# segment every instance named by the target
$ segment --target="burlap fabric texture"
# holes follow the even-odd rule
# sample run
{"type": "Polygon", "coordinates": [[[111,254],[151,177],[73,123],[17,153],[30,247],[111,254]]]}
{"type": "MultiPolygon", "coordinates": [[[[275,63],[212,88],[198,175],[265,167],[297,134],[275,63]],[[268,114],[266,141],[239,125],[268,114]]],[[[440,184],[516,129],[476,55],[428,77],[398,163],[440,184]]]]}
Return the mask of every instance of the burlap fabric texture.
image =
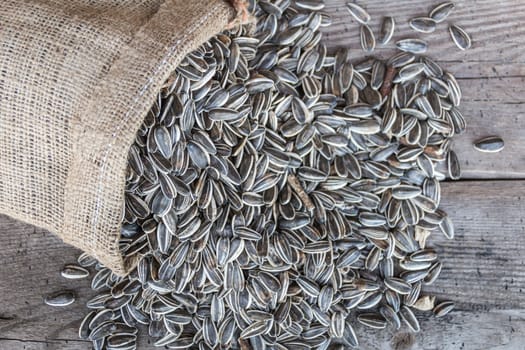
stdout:
{"type": "Polygon", "coordinates": [[[237,13],[227,0],[2,0],[0,4],[0,212],[54,232],[66,242],[94,256],[120,276],[127,273],[133,263],[123,261],[118,249],[128,150],[144,117],[152,104],[163,83],[185,55],[231,23],[237,13]]]}

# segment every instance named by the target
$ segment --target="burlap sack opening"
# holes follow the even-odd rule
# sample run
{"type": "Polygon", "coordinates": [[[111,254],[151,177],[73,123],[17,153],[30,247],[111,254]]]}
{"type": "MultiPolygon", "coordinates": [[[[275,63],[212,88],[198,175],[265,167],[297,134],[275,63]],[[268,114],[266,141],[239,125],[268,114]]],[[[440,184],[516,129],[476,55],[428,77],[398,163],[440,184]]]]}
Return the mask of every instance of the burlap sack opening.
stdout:
{"type": "Polygon", "coordinates": [[[134,262],[124,262],[118,250],[122,204],[124,199],[125,174],[128,150],[144,117],[165,80],[185,55],[222,29],[235,18],[236,12],[226,0],[2,0],[0,8],[0,212],[49,230],[57,234],[65,241],[94,256],[116,273],[122,275],[128,271],[134,262]]]}

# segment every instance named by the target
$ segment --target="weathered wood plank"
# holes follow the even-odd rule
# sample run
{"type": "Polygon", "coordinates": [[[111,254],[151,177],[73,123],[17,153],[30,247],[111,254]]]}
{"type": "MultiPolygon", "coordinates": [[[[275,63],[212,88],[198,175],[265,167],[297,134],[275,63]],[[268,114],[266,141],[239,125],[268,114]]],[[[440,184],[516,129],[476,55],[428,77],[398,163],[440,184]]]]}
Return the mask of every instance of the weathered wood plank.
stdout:
{"type": "MultiPolygon", "coordinates": [[[[405,1],[389,2],[387,10],[383,1],[372,1],[360,2],[372,15],[372,28],[378,32],[380,19],[386,14],[394,16],[397,22],[396,39],[411,36],[419,36],[428,40],[430,44],[429,55],[440,61],[443,66],[458,76],[464,97],[460,108],[468,121],[467,133],[455,139],[455,149],[462,164],[463,178],[471,179],[525,178],[525,158],[521,144],[525,138],[525,118],[522,112],[525,92],[525,53],[520,48],[525,42],[525,31],[521,26],[524,12],[519,12],[525,4],[507,0],[496,3],[488,0],[456,2],[457,8],[450,17],[450,21],[463,25],[474,37],[473,49],[463,52],[456,48],[449,37],[447,23],[441,23],[434,34],[419,34],[410,29],[407,22],[411,17],[422,15],[428,12],[432,2],[411,0],[405,1]],[[494,134],[502,136],[507,144],[505,150],[498,154],[484,154],[473,149],[472,144],[477,139],[494,134]]],[[[363,59],[364,54],[359,45],[359,27],[348,12],[345,5],[347,0],[326,0],[326,11],[333,17],[333,25],[325,29],[324,42],[333,50],[341,46],[350,47],[350,58],[357,61],[363,59]]],[[[388,57],[395,52],[393,42],[385,48],[379,48],[373,54],[382,57],[388,57]]]]}
{"type": "Polygon", "coordinates": [[[65,340],[53,340],[33,341],[29,340],[23,341],[19,340],[5,339],[0,338],[0,349],[11,350],[84,350],[91,349],[90,342],[77,341],[65,340]]]}
{"type": "Polygon", "coordinates": [[[2,244],[0,251],[0,293],[3,303],[0,309],[0,338],[27,340],[64,339],[71,340],[78,340],[77,329],[81,319],[86,310],[84,306],[89,296],[93,295],[89,287],[90,281],[86,279],[72,282],[60,277],[59,272],[65,263],[74,262],[80,251],[64,244],[56,236],[41,229],[36,229],[29,225],[20,223],[3,215],[0,219],[0,240],[2,244]],[[73,307],[59,308],[49,308],[43,302],[43,296],[51,292],[64,289],[74,289],[79,297],[73,307]]]}
{"type": "MultiPolygon", "coordinates": [[[[457,7],[446,21],[438,24],[436,31],[431,34],[424,34],[413,31],[407,23],[410,18],[427,15],[430,9],[441,1],[429,1],[411,0],[390,2],[386,3],[379,0],[356,1],[369,12],[372,17],[370,24],[375,33],[379,33],[380,23],[383,16],[393,16],[396,21],[396,29],[392,42],[384,48],[380,47],[375,54],[388,55],[392,52],[387,48],[393,48],[395,40],[407,37],[419,37],[429,42],[429,55],[446,61],[471,62],[483,62],[520,64],[511,68],[511,75],[522,75],[525,55],[521,47],[525,41],[525,29],[522,25],[525,11],[525,3],[521,1],[505,0],[495,2],[491,0],[474,0],[454,1],[457,7]],[[472,48],[464,52],[459,50],[451,40],[449,36],[447,23],[455,23],[463,27],[471,34],[473,42],[472,48]]],[[[325,41],[330,48],[350,45],[352,49],[351,57],[355,58],[362,57],[363,53],[359,47],[359,26],[345,8],[346,0],[325,0],[326,12],[332,15],[333,25],[325,30],[325,41]]],[[[467,69],[462,76],[467,77],[474,77],[467,69]]]]}
{"type": "Polygon", "coordinates": [[[360,349],[373,350],[377,349],[388,350],[469,350],[491,349],[502,350],[520,350],[525,340],[525,311],[512,311],[498,311],[484,312],[480,311],[456,312],[452,315],[441,319],[429,318],[420,318],[421,332],[416,334],[411,333],[405,330],[395,331],[391,330],[383,331],[372,331],[358,324],[354,327],[356,334],[360,335],[360,349]]]}
{"type": "MultiPolygon", "coordinates": [[[[525,314],[523,310],[518,311],[510,310],[497,310],[488,312],[479,311],[465,312],[461,311],[442,319],[429,318],[420,321],[423,331],[417,334],[401,330],[397,332],[390,330],[376,331],[368,329],[356,324],[354,328],[359,337],[361,350],[455,350],[477,350],[481,349],[502,350],[522,349],[522,345],[525,341],[525,314]]],[[[86,350],[91,349],[89,342],[66,340],[9,340],[0,338],[0,349],[13,350],[86,350]]],[[[140,337],[138,346],[138,350],[154,350],[159,348],[153,346],[145,337],[140,337]]]]}
{"type": "MultiPolygon", "coordinates": [[[[463,80],[475,78],[492,78],[515,77],[521,77],[525,75],[525,63],[517,62],[503,62],[496,60],[478,61],[478,57],[474,56],[464,61],[451,61],[443,59],[439,59],[439,62],[450,71],[453,72],[458,79],[463,80]]],[[[432,57],[437,58],[437,55],[432,57]]]]}
{"type": "Polygon", "coordinates": [[[466,101],[462,103],[461,110],[467,122],[467,131],[462,135],[456,136],[453,140],[453,148],[461,161],[462,179],[484,179],[525,178],[525,156],[523,143],[525,139],[525,114],[523,114],[523,104],[508,104],[480,101],[466,101]],[[505,142],[505,147],[500,153],[483,153],[474,149],[473,143],[481,138],[492,135],[497,135],[503,138],[505,142]]]}
{"type": "MultiPolygon", "coordinates": [[[[450,242],[438,234],[430,236],[429,243],[437,248],[444,264],[442,275],[436,284],[424,290],[457,302],[457,311],[441,320],[421,315],[422,332],[411,336],[413,346],[397,348],[391,344],[404,338],[405,331],[384,333],[358,329],[364,349],[479,349],[484,348],[511,349],[525,340],[525,296],[521,290],[525,285],[525,244],[522,239],[525,233],[522,215],[525,210],[525,181],[483,182],[443,183],[443,206],[454,220],[456,228],[456,239],[450,242]]],[[[41,343],[49,339],[53,348],[68,350],[83,349],[84,343],[77,340],[77,328],[81,319],[86,312],[85,303],[92,294],[88,280],[69,282],[60,277],[59,271],[64,263],[74,261],[79,251],[60,242],[55,236],[4,216],[0,216],[0,241],[4,243],[0,248],[0,292],[3,302],[0,308],[0,348],[13,349],[23,348],[39,350],[45,348],[41,343]],[[73,288],[80,297],[74,305],[64,308],[52,308],[43,304],[42,295],[63,288],[73,288]]],[[[143,336],[140,349],[154,349],[143,336]]]]}
{"type": "Polygon", "coordinates": [[[435,244],[444,262],[444,267],[439,283],[431,287],[433,292],[448,296],[478,310],[487,310],[495,308],[506,309],[525,309],[525,268],[525,241],[521,238],[525,237],[525,227],[523,216],[525,209],[525,190],[523,181],[496,181],[479,182],[443,183],[443,207],[454,221],[456,229],[456,239],[450,241],[439,235],[433,235],[429,242],[435,244]]]}
{"type": "Polygon", "coordinates": [[[525,77],[499,77],[497,78],[483,78],[461,79],[461,83],[464,102],[489,102],[496,106],[502,104],[524,104],[525,81],[525,77]]]}
{"type": "MultiPolygon", "coordinates": [[[[523,271],[525,247],[521,239],[525,230],[521,217],[525,209],[523,181],[503,182],[467,182],[444,184],[443,205],[456,222],[456,240],[448,241],[439,236],[432,237],[445,265],[441,278],[427,290],[455,301],[458,311],[443,319],[425,318],[421,321],[423,332],[412,336],[404,331],[396,333],[372,332],[357,328],[364,349],[519,349],[525,341],[525,298],[522,292],[525,276],[523,271]],[[402,341],[407,339],[407,345],[403,346],[402,341]]],[[[525,70],[525,54],[522,49],[525,39],[525,29],[521,24],[524,18],[525,3],[510,0],[500,1],[480,0],[457,2],[458,7],[450,20],[465,27],[473,35],[474,47],[465,53],[457,50],[449,39],[445,23],[440,24],[436,33],[431,35],[418,35],[430,41],[429,56],[447,58],[441,60],[442,64],[458,76],[465,95],[462,110],[469,123],[468,132],[455,141],[455,147],[463,165],[463,177],[468,178],[525,178],[525,158],[521,141],[525,138],[525,121],[522,108],[525,70]],[[490,156],[473,151],[472,140],[491,134],[499,134],[506,140],[506,149],[501,153],[490,156]]],[[[74,261],[79,251],[64,245],[48,233],[5,217],[0,217],[0,291],[4,302],[0,310],[0,349],[26,349],[30,350],[53,349],[67,350],[88,349],[90,345],[77,339],[77,327],[86,310],[83,306],[91,294],[88,280],[71,283],[60,278],[58,272],[64,263],[74,261]],[[42,304],[42,295],[60,288],[74,288],[79,296],[78,302],[68,308],[54,309],[42,304]]],[[[330,48],[350,45],[352,58],[362,57],[358,39],[358,27],[343,7],[346,0],[326,0],[328,12],[334,16],[334,24],[324,37],[330,48]]],[[[427,13],[430,2],[410,0],[388,3],[388,14],[396,17],[398,24],[397,38],[415,34],[406,23],[409,18],[427,13]]],[[[376,33],[380,17],[387,14],[384,1],[362,1],[374,18],[372,25],[376,33]]],[[[154,349],[143,336],[139,349],[154,349]]],[[[393,50],[379,50],[378,54],[387,58],[393,50]]]]}

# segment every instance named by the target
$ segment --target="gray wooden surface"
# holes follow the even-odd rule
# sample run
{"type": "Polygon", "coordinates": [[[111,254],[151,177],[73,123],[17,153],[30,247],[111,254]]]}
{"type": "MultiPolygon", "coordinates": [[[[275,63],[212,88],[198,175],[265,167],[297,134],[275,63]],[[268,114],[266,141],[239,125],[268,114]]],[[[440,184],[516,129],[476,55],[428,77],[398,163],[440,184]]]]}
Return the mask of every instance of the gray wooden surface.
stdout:
{"type": "MultiPolygon", "coordinates": [[[[419,35],[430,42],[429,54],[438,60],[458,77],[464,93],[463,112],[468,122],[468,132],[453,143],[463,166],[463,180],[443,185],[443,206],[453,218],[456,228],[456,240],[448,241],[439,236],[431,236],[430,244],[436,246],[445,265],[440,279],[428,291],[455,301],[458,305],[456,311],[441,319],[420,315],[422,332],[413,334],[405,330],[381,332],[357,329],[363,349],[393,349],[397,350],[420,349],[525,349],[525,337],[525,234],[525,114],[523,108],[525,104],[525,26],[521,25],[525,17],[525,1],[517,0],[494,1],[490,0],[456,1],[457,8],[449,20],[465,27],[473,36],[473,48],[465,52],[458,51],[449,40],[446,23],[440,24],[434,34],[419,35]],[[476,138],[494,134],[501,135],[507,144],[503,152],[489,155],[476,152],[471,145],[476,138]]],[[[86,310],[83,305],[92,294],[88,281],[69,282],[60,277],[59,272],[64,263],[75,261],[78,251],[64,244],[52,234],[0,215],[0,350],[46,350],[50,349],[71,350],[90,349],[89,343],[78,340],[77,327],[86,310]],[[63,288],[75,289],[80,299],[68,308],[56,309],[45,306],[42,301],[42,295],[63,288]]],[[[415,35],[405,23],[410,17],[424,15],[435,1],[411,0],[399,1],[362,1],[373,17],[372,26],[376,32],[382,15],[394,15],[398,25],[394,39],[415,35]]],[[[333,17],[333,26],[326,31],[325,41],[332,50],[340,46],[350,46],[352,58],[362,58],[358,38],[358,26],[343,8],[345,0],[325,0],[327,10],[333,17]]],[[[381,49],[374,53],[387,58],[392,49],[381,49]]],[[[154,349],[143,337],[139,349],[154,349]]]]}

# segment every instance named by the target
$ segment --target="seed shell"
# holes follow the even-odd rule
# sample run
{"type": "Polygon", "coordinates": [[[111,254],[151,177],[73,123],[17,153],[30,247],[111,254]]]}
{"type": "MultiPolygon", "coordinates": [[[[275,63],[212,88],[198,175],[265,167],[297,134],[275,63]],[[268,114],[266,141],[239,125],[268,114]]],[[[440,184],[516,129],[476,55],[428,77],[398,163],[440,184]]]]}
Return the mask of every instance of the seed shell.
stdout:
{"type": "Polygon", "coordinates": [[[413,38],[408,38],[410,39],[405,39],[397,41],[396,45],[399,50],[415,54],[421,54],[426,52],[428,47],[428,45],[424,40],[413,38]]]}
{"type": "Polygon", "coordinates": [[[416,17],[418,18],[414,18],[409,21],[409,26],[414,30],[418,32],[425,33],[431,33],[435,31],[436,27],[436,22],[434,19],[426,17],[416,17]]]}
{"type": "Polygon", "coordinates": [[[443,2],[432,9],[429,14],[429,17],[436,21],[438,23],[443,22],[450,14],[453,10],[454,10],[455,6],[452,2],[443,2]]]}
{"type": "Polygon", "coordinates": [[[465,50],[469,49],[472,45],[472,42],[470,36],[464,29],[457,25],[451,25],[449,28],[449,32],[451,37],[453,41],[460,50],[465,50]]]}
{"type": "Polygon", "coordinates": [[[45,304],[49,305],[50,306],[61,307],[70,305],[75,302],[76,298],[75,292],[66,290],[64,291],[59,291],[45,296],[44,300],[45,304]]]}
{"type": "Polygon", "coordinates": [[[382,22],[380,35],[377,41],[380,45],[387,45],[390,41],[393,36],[395,29],[395,20],[394,18],[390,16],[385,16],[387,17],[384,17],[382,22]]]}
{"type": "Polygon", "coordinates": [[[503,139],[497,136],[491,136],[477,140],[474,144],[474,148],[479,151],[481,152],[492,153],[496,153],[502,151],[504,148],[504,143],[503,139]]]}
{"type": "Polygon", "coordinates": [[[367,11],[357,4],[348,2],[347,4],[347,8],[350,13],[354,18],[356,20],[360,23],[366,25],[370,21],[371,17],[368,13],[367,11]]]}

